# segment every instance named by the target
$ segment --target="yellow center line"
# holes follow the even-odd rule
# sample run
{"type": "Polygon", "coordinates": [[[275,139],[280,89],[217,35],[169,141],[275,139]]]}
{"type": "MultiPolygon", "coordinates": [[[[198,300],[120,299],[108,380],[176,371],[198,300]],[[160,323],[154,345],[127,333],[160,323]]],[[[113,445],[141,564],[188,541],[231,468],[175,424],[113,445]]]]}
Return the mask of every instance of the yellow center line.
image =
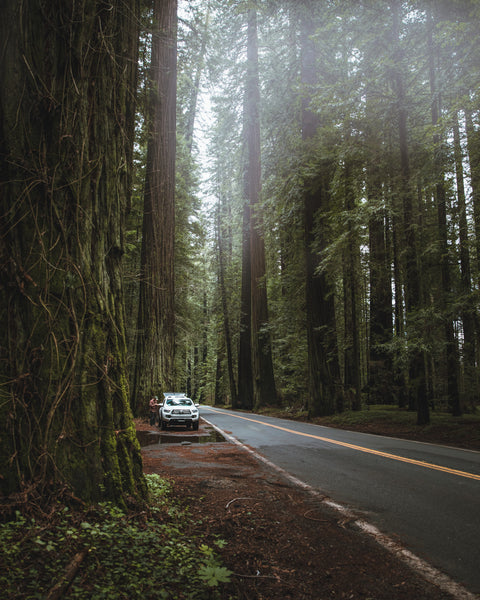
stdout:
{"type": "MultiPolygon", "coordinates": [[[[231,412],[227,412],[230,416],[262,425],[297,435],[314,439],[355,450],[402,462],[411,464],[471,479],[480,481],[480,475],[450,468],[435,464],[408,458],[376,450],[369,448],[316,435],[300,432],[273,424],[268,423],[255,419],[239,415],[231,412]]],[[[214,412],[224,412],[216,410],[211,407],[207,407],[214,412]]]]}

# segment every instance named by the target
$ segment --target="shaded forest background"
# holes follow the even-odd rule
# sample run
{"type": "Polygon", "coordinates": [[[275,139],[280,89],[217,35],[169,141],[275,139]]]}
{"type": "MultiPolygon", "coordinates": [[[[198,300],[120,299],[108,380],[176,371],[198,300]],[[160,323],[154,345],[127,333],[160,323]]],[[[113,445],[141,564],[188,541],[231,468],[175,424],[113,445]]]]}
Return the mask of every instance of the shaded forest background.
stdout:
{"type": "MultiPolygon", "coordinates": [[[[175,360],[170,381],[199,401],[248,408],[279,404],[306,408],[312,417],[383,402],[418,411],[419,423],[428,423],[430,408],[446,409],[457,415],[477,409],[479,385],[480,174],[478,6],[473,2],[265,2],[257,3],[201,1],[179,3],[178,38],[177,149],[175,233],[175,360]]],[[[147,130],[138,126],[136,200],[129,218],[127,315],[133,315],[138,296],[142,206],[147,130]]],[[[131,318],[128,329],[132,363],[139,328],[131,318]]],[[[149,65],[149,33],[145,30],[142,65],[149,65]]],[[[132,388],[139,408],[149,393],[132,388]]],[[[140,82],[140,97],[148,88],[148,68],[140,82]]],[[[162,376],[151,386],[162,392],[162,376]]]]}

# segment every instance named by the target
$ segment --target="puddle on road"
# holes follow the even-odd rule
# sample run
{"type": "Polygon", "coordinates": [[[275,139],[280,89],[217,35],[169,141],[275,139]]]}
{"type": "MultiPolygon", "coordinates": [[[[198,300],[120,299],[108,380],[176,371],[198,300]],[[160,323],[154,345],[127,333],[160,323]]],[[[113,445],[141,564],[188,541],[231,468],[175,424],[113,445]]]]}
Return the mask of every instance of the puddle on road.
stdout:
{"type": "Polygon", "coordinates": [[[162,444],[181,444],[185,445],[210,443],[217,442],[224,442],[225,438],[215,430],[208,434],[201,434],[197,435],[193,434],[183,435],[179,432],[178,434],[172,433],[163,433],[152,431],[137,431],[137,437],[141,447],[162,444]]]}

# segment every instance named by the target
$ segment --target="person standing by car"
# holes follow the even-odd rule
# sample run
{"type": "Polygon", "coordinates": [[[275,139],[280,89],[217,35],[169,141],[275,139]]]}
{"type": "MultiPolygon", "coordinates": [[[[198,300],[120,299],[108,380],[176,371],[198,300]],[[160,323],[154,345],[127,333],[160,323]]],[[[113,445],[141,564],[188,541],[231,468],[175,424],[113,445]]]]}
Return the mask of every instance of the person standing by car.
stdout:
{"type": "Polygon", "coordinates": [[[149,403],[150,413],[150,425],[155,425],[157,420],[157,413],[158,415],[157,407],[161,405],[158,402],[158,397],[157,396],[153,397],[152,397],[149,403]]]}

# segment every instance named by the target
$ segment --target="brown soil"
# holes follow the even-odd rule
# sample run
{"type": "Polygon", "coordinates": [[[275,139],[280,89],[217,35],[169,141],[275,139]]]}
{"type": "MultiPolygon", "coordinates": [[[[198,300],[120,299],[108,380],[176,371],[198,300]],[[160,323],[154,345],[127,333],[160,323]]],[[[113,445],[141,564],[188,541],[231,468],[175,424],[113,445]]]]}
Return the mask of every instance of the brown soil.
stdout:
{"type": "MultiPolygon", "coordinates": [[[[222,599],[247,600],[321,600],[325,599],[416,600],[442,600],[452,597],[429,583],[369,537],[359,532],[353,524],[323,504],[319,498],[295,486],[240,447],[227,441],[201,444],[152,444],[142,448],[145,473],[157,473],[174,481],[174,497],[189,508],[192,518],[192,535],[201,532],[207,535],[211,544],[220,537],[228,543],[219,551],[224,565],[234,573],[229,584],[222,584],[222,599]]],[[[158,432],[157,428],[138,422],[137,430],[158,432]]],[[[208,435],[211,431],[205,423],[201,423],[200,433],[208,435]]],[[[179,430],[177,434],[183,437],[198,435],[179,430]]]]}

